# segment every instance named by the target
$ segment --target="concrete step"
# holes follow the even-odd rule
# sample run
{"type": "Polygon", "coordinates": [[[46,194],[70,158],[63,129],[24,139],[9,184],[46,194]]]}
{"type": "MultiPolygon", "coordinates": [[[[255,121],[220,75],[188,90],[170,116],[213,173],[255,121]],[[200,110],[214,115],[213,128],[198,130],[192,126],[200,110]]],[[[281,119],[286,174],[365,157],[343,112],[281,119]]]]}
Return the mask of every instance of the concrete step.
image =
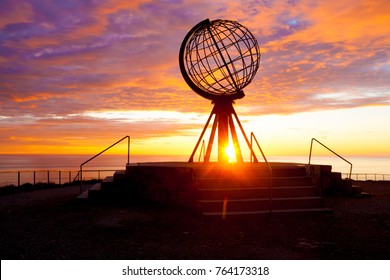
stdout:
{"type": "Polygon", "coordinates": [[[220,212],[204,212],[203,214],[204,216],[219,217],[240,217],[244,215],[246,216],[250,216],[263,215],[272,213],[274,215],[277,214],[300,214],[321,213],[328,214],[333,212],[331,209],[327,208],[307,208],[303,209],[299,208],[297,209],[284,209],[272,210],[272,212],[268,210],[252,211],[240,211],[232,212],[232,211],[224,213],[220,212]]]}
{"type": "MultiPolygon", "coordinates": [[[[262,165],[261,167],[254,165],[250,166],[250,165],[237,166],[233,165],[222,168],[222,167],[211,166],[207,168],[194,168],[194,174],[195,178],[257,178],[268,177],[270,176],[270,172],[267,166],[262,165]]],[[[280,167],[272,169],[272,175],[275,177],[291,177],[306,176],[306,166],[291,166],[289,167],[280,167]]]]}
{"type": "Polygon", "coordinates": [[[207,178],[197,179],[196,182],[198,188],[207,189],[226,189],[249,188],[264,187],[268,187],[272,182],[270,178],[240,178],[234,177],[236,178],[207,178]]]}
{"type": "Polygon", "coordinates": [[[303,177],[279,177],[273,178],[273,186],[287,186],[285,187],[292,186],[290,187],[299,186],[312,186],[314,185],[312,180],[310,177],[306,176],[301,176],[303,177]]]}
{"type": "Polygon", "coordinates": [[[200,200],[213,200],[229,198],[233,199],[256,198],[268,198],[272,193],[272,197],[299,197],[312,196],[316,194],[316,187],[312,186],[291,186],[286,187],[273,187],[270,191],[270,187],[264,187],[232,188],[213,188],[198,189],[199,197],[200,200]]]}
{"type": "Polygon", "coordinates": [[[203,213],[210,212],[230,212],[253,211],[261,211],[268,210],[272,205],[272,209],[278,210],[283,209],[295,209],[318,208],[323,208],[323,199],[320,197],[295,197],[293,198],[273,198],[272,201],[267,198],[239,199],[213,200],[199,200],[200,208],[203,213]]]}
{"type": "Polygon", "coordinates": [[[115,182],[122,181],[126,180],[126,170],[119,170],[115,171],[115,172],[113,176],[113,178],[115,182]]]}
{"type": "Polygon", "coordinates": [[[114,177],[112,176],[107,176],[101,183],[101,188],[103,191],[107,191],[108,190],[114,186],[114,177]]]}
{"type": "Polygon", "coordinates": [[[302,177],[307,176],[306,166],[298,165],[300,166],[282,167],[284,166],[277,167],[273,167],[272,169],[272,173],[274,177],[302,177]]]}
{"type": "Polygon", "coordinates": [[[101,183],[96,183],[93,187],[88,190],[88,199],[98,199],[102,198],[102,187],[101,183]]]}
{"type": "Polygon", "coordinates": [[[342,173],[340,172],[331,172],[331,178],[337,180],[342,180],[342,173]]]}
{"type": "Polygon", "coordinates": [[[202,179],[203,178],[257,178],[268,177],[270,176],[269,169],[261,167],[261,168],[252,167],[252,168],[247,167],[239,168],[225,167],[227,168],[215,167],[211,167],[207,168],[194,168],[194,177],[202,179]]]}
{"type": "Polygon", "coordinates": [[[197,179],[196,181],[198,188],[205,189],[209,188],[211,189],[244,188],[267,187],[271,184],[276,187],[276,186],[280,187],[283,186],[287,187],[289,186],[293,187],[298,186],[313,186],[312,178],[308,177],[283,177],[269,178],[255,178],[235,177],[233,178],[205,178],[197,179]]]}
{"type": "Polygon", "coordinates": [[[104,179],[101,183],[101,187],[103,195],[108,198],[111,198],[117,196],[119,197],[127,190],[123,188],[122,180],[121,179],[117,179],[114,174],[114,176],[109,176],[104,179]]]}

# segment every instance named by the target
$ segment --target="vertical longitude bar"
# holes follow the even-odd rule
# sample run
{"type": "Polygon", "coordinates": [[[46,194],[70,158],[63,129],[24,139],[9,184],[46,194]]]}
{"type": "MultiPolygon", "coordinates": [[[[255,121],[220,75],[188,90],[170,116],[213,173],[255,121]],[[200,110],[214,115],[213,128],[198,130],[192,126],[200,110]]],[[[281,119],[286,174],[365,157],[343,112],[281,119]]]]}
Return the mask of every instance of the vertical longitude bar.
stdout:
{"type": "MultiPolygon", "coordinates": [[[[226,61],[218,44],[210,27],[210,25],[207,25],[207,28],[211,38],[212,38],[213,42],[216,47],[223,62],[225,67],[226,68],[229,75],[236,90],[239,91],[239,87],[237,85],[234,77],[231,72],[227,62],[226,61]]],[[[222,45],[223,45],[223,41],[220,41],[222,45]]]]}

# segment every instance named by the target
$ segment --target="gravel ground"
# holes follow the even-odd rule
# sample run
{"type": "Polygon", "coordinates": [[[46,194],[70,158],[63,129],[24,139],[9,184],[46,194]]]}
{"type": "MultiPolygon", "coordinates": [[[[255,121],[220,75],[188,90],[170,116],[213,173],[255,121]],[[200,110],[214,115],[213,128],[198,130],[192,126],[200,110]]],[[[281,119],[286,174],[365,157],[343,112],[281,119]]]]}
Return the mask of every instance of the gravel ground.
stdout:
{"type": "Polygon", "coordinates": [[[0,196],[0,259],[7,259],[243,259],[388,259],[390,255],[390,182],[356,182],[373,195],[369,198],[350,198],[335,196],[326,198],[327,206],[334,210],[334,214],[316,214],[230,218],[226,219],[202,217],[188,209],[153,205],[99,205],[77,200],[79,187],[66,187],[0,196]]]}

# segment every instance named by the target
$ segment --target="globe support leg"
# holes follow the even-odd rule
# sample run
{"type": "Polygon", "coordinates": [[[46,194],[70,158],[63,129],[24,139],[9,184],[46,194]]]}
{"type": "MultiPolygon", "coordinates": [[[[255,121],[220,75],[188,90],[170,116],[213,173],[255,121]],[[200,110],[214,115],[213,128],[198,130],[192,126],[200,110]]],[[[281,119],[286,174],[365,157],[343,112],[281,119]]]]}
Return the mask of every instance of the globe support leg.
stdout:
{"type": "Polygon", "coordinates": [[[252,155],[253,161],[253,162],[257,163],[258,161],[256,156],[254,152],[251,144],[247,137],[243,128],[235,111],[233,107],[232,106],[233,114],[236,120],[243,135],[248,147],[249,147],[251,155],[252,155]]]}
{"type": "Polygon", "coordinates": [[[214,107],[204,127],[200,136],[192,153],[188,162],[193,162],[193,159],[197,150],[206,130],[207,129],[211,119],[214,114],[214,107]]]}
{"type": "Polygon", "coordinates": [[[236,156],[237,163],[238,162],[243,162],[243,159],[240,147],[238,140],[237,135],[234,124],[234,122],[231,114],[229,117],[229,124],[232,137],[232,140],[236,156]]]}
{"type": "Polygon", "coordinates": [[[214,140],[217,127],[218,121],[217,115],[215,115],[215,116],[211,132],[209,139],[209,141],[206,152],[204,161],[205,163],[209,162],[212,148],[214,140]]]}

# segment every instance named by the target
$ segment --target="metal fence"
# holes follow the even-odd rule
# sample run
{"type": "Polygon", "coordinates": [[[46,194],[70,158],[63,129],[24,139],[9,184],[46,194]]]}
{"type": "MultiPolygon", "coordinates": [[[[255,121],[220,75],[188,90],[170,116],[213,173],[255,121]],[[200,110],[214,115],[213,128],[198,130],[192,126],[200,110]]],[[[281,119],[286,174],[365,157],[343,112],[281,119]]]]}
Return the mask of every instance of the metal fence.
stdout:
{"type": "MultiPolygon", "coordinates": [[[[77,176],[80,170],[23,170],[21,171],[0,171],[0,187],[9,186],[20,186],[24,184],[30,184],[34,185],[42,183],[45,184],[59,184],[72,183],[75,179],[78,180],[77,176]]],[[[83,180],[86,181],[96,179],[100,180],[108,176],[112,176],[116,170],[100,169],[93,169],[89,170],[84,170],[83,180]]],[[[361,173],[352,173],[351,179],[356,180],[369,181],[367,180],[378,181],[390,181],[390,174],[361,173]]],[[[348,178],[349,173],[342,173],[342,178],[348,178]]]]}
{"type": "MultiPolygon", "coordinates": [[[[372,180],[370,181],[390,181],[390,174],[384,174],[366,173],[352,173],[351,178],[351,179],[355,180],[366,181],[372,180]]],[[[342,176],[343,178],[347,178],[349,175],[349,173],[343,173],[342,176]]]]}
{"type": "MultiPolygon", "coordinates": [[[[42,183],[45,184],[59,184],[72,183],[75,179],[78,180],[77,176],[80,170],[23,170],[21,171],[0,171],[0,187],[9,186],[20,186],[24,184],[30,184],[34,185],[42,183]]],[[[84,170],[83,180],[103,179],[108,176],[112,176],[116,170],[98,170],[95,169],[91,170],[84,170]]]]}

